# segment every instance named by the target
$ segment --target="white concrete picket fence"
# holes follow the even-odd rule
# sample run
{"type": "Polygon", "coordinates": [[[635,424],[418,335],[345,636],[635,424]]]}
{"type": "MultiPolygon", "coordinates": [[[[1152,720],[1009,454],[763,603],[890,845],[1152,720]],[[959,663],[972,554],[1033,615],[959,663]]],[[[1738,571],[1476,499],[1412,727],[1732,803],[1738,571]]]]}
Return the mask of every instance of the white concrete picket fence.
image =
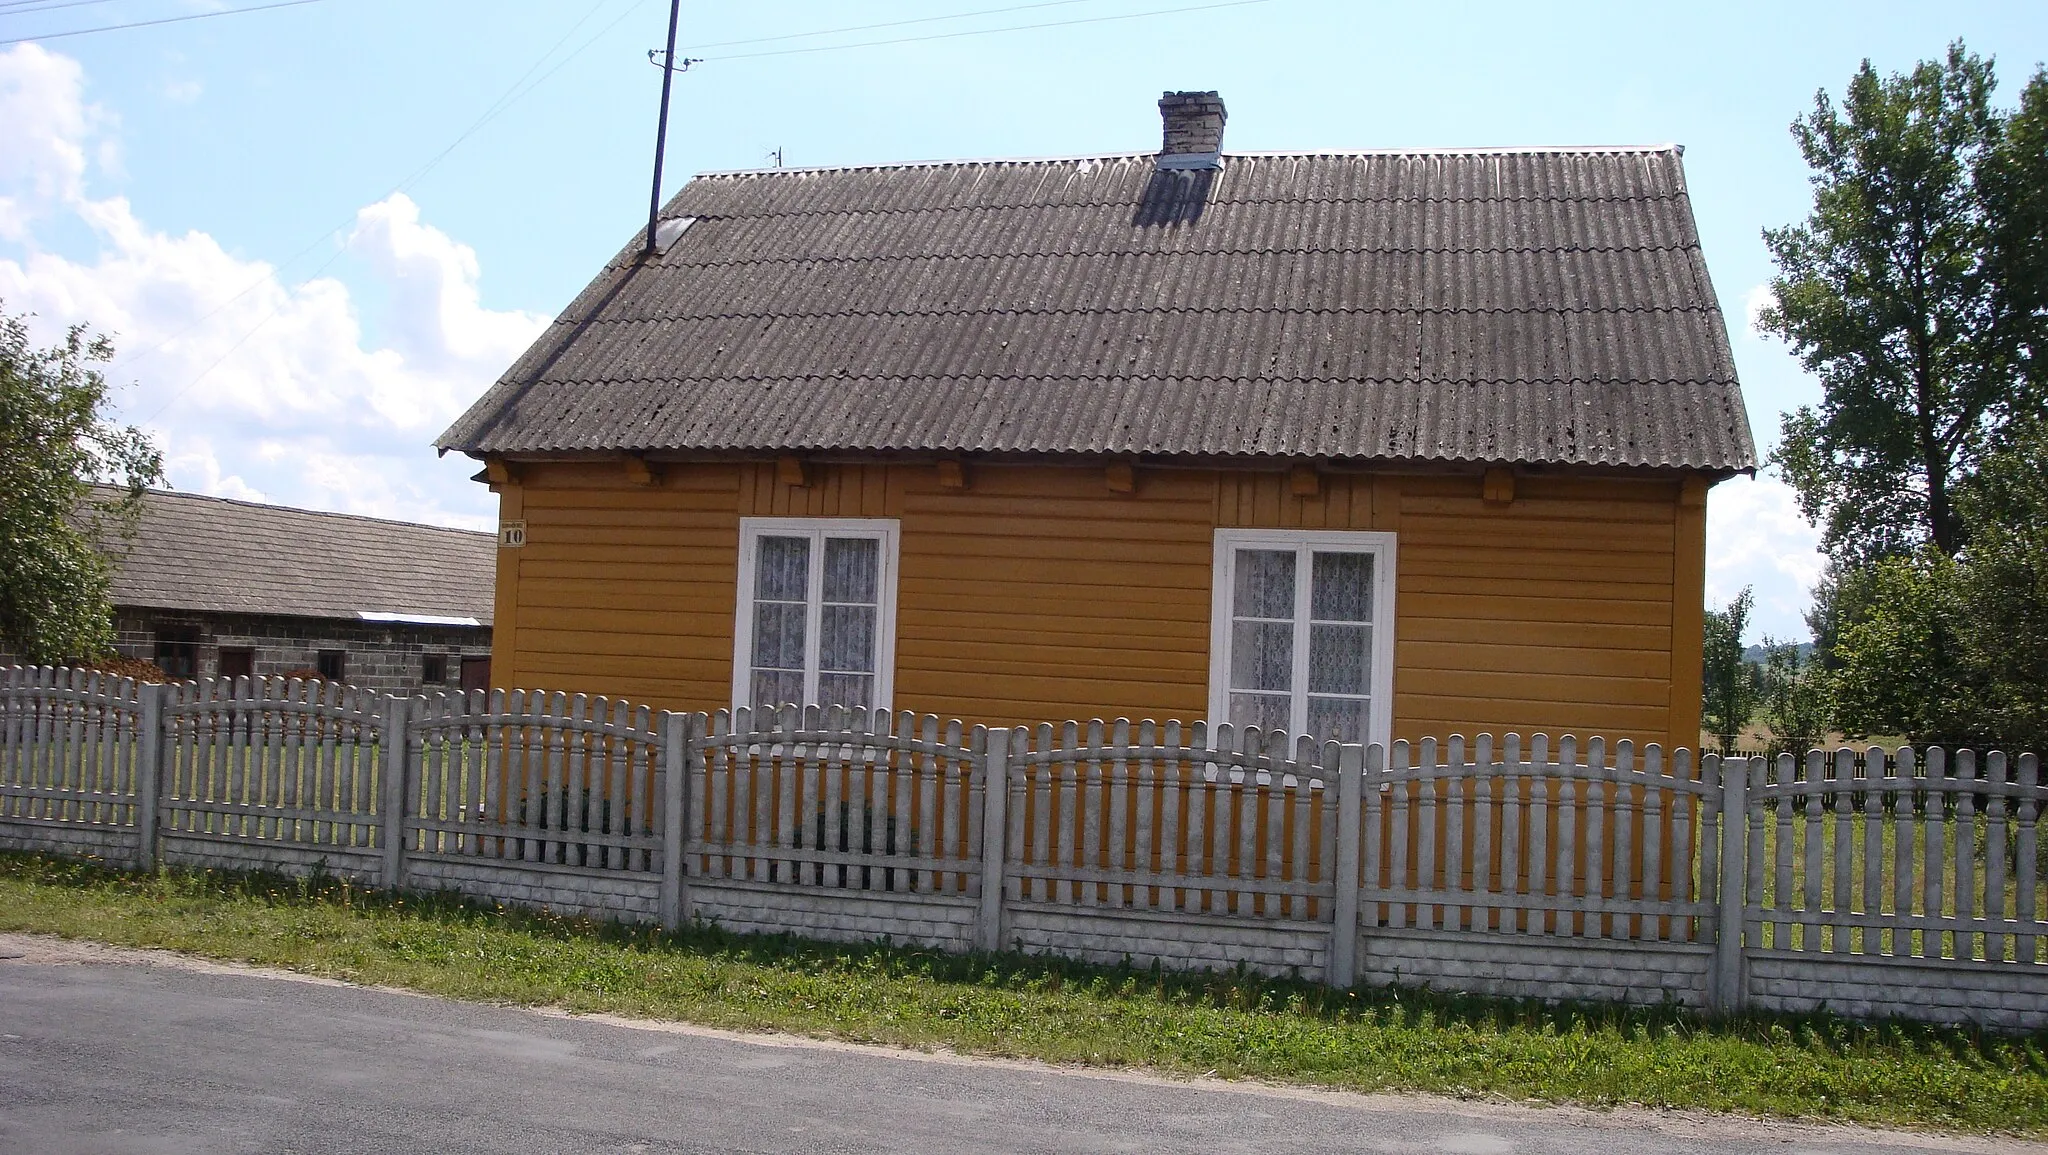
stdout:
{"type": "Polygon", "coordinates": [[[673,714],[582,695],[512,691],[400,699],[326,683],[257,678],[153,685],[65,668],[0,669],[0,847],[96,855],[120,864],[335,871],[387,885],[678,927],[701,919],[738,931],[1054,954],[1100,962],[1301,974],[1338,985],[1397,982],[1491,994],[1907,1017],[2030,1030],[2048,1028],[2048,937],[2038,830],[2048,798],[2036,755],[1872,749],[1765,760],[1532,735],[1348,747],[1221,725],[1115,721],[993,729],[925,716],[839,709],[673,714]]]}

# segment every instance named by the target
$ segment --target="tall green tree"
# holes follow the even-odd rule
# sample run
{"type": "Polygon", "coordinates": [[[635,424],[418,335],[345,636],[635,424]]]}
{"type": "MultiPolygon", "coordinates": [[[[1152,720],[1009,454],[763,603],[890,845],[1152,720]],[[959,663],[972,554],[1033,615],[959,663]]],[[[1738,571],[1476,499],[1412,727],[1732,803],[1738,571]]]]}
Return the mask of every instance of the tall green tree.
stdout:
{"type": "Polygon", "coordinates": [[[1752,590],[1746,586],[1725,608],[1705,610],[1702,681],[1702,726],[1715,737],[1723,751],[1731,749],[1754,715],[1759,699],[1760,684],[1756,668],[1746,662],[1743,640],[1753,599],[1752,590]]]}
{"type": "Polygon", "coordinates": [[[1827,673],[1800,645],[1766,636],[1762,641],[1763,659],[1760,672],[1759,715],[1772,734],[1768,752],[1773,756],[1783,752],[1802,753],[1820,743],[1829,727],[1833,706],[1827,673]]]}
{"type": "Polygon", "coordinates": [[[109,386],[99,366],[110,360],[114,349],[108,339],[75,325],[53,348],[37,348],[31,341],[24,317],[0,313],[0,644],[32,663],[96,657],[112,648],[108,562],[102,548],[131,523],[143,487],[162,478],[160,453],[143,431],[108,420],[109,386]],[[93,482],[114,482],[126,488],[115,496],[93,489],[93,482]]]}
{"type": "Polygon", "coordinates": [[[2036,399],[2048,282],[2039,265],[2048,224],[2038,181],[2048,166],[2048,76],[2036,73],[2015,114],[1993,109],[1994,66],[1957,42],[1944,59],[1884,78],[1865,60],[1837,104],[1824,90],[1791,130],[1812,173],[1814,209],[1805,222],[1763,233],[1779,269],[1759,327],[1786,340],[1824,387],[1824,401],[1786,415],[1776,460],[1833,557],[1850,563],[1908,553],[1925,542],[1954,557],[1968,536],[1955,496],[1998,442],[2001,428],[2036,399]]]}

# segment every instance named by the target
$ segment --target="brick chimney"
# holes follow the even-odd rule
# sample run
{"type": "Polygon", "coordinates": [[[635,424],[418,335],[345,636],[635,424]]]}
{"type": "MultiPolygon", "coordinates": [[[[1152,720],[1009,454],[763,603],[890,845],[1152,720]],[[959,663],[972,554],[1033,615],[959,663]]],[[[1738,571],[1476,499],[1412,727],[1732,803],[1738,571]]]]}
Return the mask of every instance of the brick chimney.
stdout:
{"type": "Polygon", "coordinates": [[[1159,104],[1163,125],[1163,143],[1156,167],[1167,170],[1217,169],[1221,167],[1221,143],[1227,117],[1224,104],[1216,91],[1163,92],[1159,104]]]}

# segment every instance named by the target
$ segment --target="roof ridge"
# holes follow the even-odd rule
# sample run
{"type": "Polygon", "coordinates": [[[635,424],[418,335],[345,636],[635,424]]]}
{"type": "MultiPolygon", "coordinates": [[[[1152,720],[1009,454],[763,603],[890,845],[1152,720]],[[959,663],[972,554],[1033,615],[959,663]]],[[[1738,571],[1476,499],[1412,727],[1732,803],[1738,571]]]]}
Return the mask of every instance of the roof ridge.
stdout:
{"type": "MultiPolygon", "coordinates": [[[[1683,153],[1683,146],[1669,142],[1660,144],[1624,145],[1551,145],[1402,148],[1250,150],[1227,150],[1221,154],[1223,158],[1269,159],[1295,157],[1407,157],[1502,156],[1543,154],[1566,155],[1601,155],[1683,153]]],[[[872,162],[809,166],[761,167],[698,171],[691,179],[963,166],[1022,165],[1139,160],[1153,160],[1158,154],[1152,151],[1015,157],[991,157],[872,162]]]]}
{"type": "MultiPolygon", "coordinates": [[[[312,509],[269,502],[253,501],[215,495],[150,487],[143,491],[145,497],[220,503],[265,511],[304,515],[319,518],[356,521],[380,525],[458,534],[482,538],[494,537],[490,531],[476,530],[353,513],[312,509]]],[[[126,487],[100,484],[95,488],[121,490],[126,487]]]]}

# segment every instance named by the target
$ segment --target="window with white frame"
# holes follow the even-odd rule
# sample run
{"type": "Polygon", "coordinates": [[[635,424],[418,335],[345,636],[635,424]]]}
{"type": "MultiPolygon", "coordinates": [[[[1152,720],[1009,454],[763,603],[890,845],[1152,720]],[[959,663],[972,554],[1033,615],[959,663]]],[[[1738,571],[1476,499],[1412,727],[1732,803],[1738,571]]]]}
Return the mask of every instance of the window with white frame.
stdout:
{"type": "Polygon", "coordinates": [[[1220,530],[1216,534],[1210,680],[1210,719],[1346,742],[1387,742],[1391,725],[1394,534],[1376,532],[1220,530]]]}
{"type": "Polygon", "coordinates": [[[741,525],[738,608],[736,618],[733,699],[735,706],[774,707],[789,704],[888,707],[892,690],[897,522],[883,519],[742,518],[741,525]]]}

